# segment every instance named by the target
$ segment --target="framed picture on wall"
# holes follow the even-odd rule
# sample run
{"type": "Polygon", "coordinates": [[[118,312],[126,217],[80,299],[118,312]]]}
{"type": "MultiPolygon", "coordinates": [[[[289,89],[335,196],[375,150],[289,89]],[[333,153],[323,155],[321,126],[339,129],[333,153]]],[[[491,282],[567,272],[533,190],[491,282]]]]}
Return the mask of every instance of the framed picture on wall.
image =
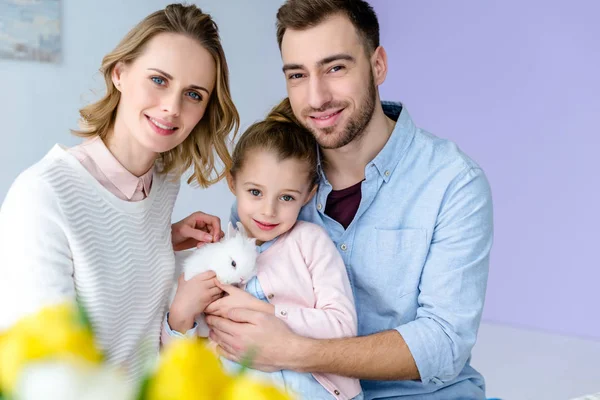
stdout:
{"type": "Polygon", "coordinates": [[[0,58],[55,63],[59,62],[61,57],[60,0],[0,0],[0,58]]]}

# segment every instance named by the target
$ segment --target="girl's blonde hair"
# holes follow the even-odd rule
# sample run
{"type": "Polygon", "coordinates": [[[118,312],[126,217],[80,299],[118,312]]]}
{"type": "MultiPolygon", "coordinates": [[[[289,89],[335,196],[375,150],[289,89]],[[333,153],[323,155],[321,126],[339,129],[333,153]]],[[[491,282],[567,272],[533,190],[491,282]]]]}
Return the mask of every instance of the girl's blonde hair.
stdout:
{"type": "Polygon", "coordinates": [[[231,158],[227,145],[230,132],[235,136],[239,127],[239,115],[230,96],[228,67],[216,25],[209,14],[204,13],[194,5],[170,4],[165,9],[152,13],[130,30],[113,51],[106,55],[103,59],[100,71],[104,76],[107,90],[102,99],[81,109],[81,129],[72,132],[80,137],[91,137],[97,135],[104,139],[113,127],[120,98],[120,93],[116,88],[112,80],[112,73],[118,62],[131,63],[144,51],[145,44],[156,35],[162,33],[172,33],[181,34],[196,40],[211,54],[216,64],[216,84],[203,117],[182,144],[160,155],[161,173],[167,173],[172,171],[180,176],[193,165],[193,171],[187,183],[195,181],[204,188],[219,181],[231,166],[231,158]],[[221,169],[216,165],[215,152],[223,165],[221,169]]]}
{"type": "Polygon", "coordinates": [[[271,110],[265,120],[256,123],[247,128],[238,141],[233,152],[231,173],[232,177],[243,168],[247,154],[253,150],[260,149],[274,152],[280,160],[294,158],[306,162],[309,174],[309,182],[312,186],[318,184],[318,150],[317,143],[313,135],[297,121],[294,115],[288,98],[286,98],[271,110]]]}

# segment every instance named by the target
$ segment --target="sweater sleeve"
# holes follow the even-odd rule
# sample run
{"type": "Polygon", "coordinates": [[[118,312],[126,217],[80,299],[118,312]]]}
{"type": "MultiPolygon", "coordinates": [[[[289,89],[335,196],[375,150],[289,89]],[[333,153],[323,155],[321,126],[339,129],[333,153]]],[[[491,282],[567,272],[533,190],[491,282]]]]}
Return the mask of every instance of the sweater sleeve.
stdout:
{"type": "Polygon", "coordinates": [[[312,279],[315,301],[314,308],[275,306],[275,313],[280,319],[284,320],[293,331],[300,335],[316,339],[329,339],[356,336],[357,332],[357,317],[351,288],[345,265],[333,242],[322,228],[314,224],[304,223],[299,236],[302,252],[312,279]]]}
{"type": "Polygon", "coordinates": [[[24,315],[37,311],[40,307],[67,299],[75,299],[72,258],[65,230],[65,223],[55,195],[41,177],[29,170],[19,176],[9,190],[0,210],[0,277],[0,331],[9,327],[24,315]]]}

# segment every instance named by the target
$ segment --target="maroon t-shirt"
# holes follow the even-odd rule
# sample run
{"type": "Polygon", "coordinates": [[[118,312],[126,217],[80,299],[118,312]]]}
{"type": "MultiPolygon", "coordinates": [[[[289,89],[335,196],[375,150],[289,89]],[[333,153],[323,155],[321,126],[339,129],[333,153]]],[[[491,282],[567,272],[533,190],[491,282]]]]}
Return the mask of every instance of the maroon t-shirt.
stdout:
{"type": "Polygon", "coordinates": [[[352,221],[357,211],[361,201],[361,182],[347,188],[340,190],[332,190],[328,196],[324,213],[342,225],[346,229],[352,221]]]}

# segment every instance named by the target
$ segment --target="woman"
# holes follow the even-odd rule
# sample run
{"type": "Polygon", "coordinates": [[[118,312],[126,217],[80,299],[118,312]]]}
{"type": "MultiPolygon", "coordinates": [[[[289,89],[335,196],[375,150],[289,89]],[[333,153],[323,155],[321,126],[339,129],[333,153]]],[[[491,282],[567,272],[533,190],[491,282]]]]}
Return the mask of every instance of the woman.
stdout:
{"type": "MultiPolygon", "coordinates": [[[[173,251],[220,239],[221,231],[219,218],[197,213],[171,226],[171,217],[181,175],[193,165],[193,173],[188,182],[194,181],[205,187],[221,179],[224,173],[216,167],[215,152],[226,169],[231,162],[226,143],[229,133],[238,129],[239,117],[230,97],[227,65],[216,26],[211,17],[194,6],[171,5],[148,16],[130,31],[114,50],[103,58],[101,70],[105,78],[107,89],[104,98],[80,110],[83,128],[75,133],[89,140],[68,150],[58,144],[40,161],[22,173],[11,186],[0,212],[0,253],[3,258],[0,268],[0,330],[5,329],[21,317],[43,306],[67,299],[78,299],[88,311],[100,345],[110,363],[124,367],[133,380],[141,377],[144,362],[158,350],[161,326],[165,315],[167,298],[176,274],[173,251]]],[[[183,298],[188,302],[190,297],[183,292],[183,298]]]]}

